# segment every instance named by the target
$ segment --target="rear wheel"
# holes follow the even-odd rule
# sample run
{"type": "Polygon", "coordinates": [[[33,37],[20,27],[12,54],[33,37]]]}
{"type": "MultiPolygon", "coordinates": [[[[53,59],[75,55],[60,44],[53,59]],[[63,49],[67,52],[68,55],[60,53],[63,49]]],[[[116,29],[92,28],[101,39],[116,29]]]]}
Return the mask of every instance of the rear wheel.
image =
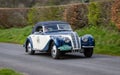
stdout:
{"type": "Polygon", "coordinates": [[[51,44],[51,54],[52,58],[57,59],[60,57],[60,50],[58,49],[57,48],[55,44],[54,43],[53,41],[51,44]]]}
{"type": "Polygon", "coordinates": [[[32,47],[30,42],[28,42],[26,48],[28,54],[32,55],[36,52],[33,50],[32,51],[32,47]]]}
{"type": "Polygon", "coordinates": [[[93,48],[84,48],[84,56],[87,57],[92,57],[93,53],[93,48]]]}

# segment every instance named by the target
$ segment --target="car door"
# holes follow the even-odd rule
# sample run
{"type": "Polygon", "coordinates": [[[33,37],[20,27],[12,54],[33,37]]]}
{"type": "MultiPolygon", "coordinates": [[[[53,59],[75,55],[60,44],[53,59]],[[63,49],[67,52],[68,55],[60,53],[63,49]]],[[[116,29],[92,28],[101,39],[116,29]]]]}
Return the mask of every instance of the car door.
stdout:
{"type": "Polygon", "coordinates": [[[50,39],[49,35],[45,35],[39,32],[38,34],[37,32],[33,34],[35,35],[32,36],[33,42],[33,46],[35,50],[41,50],[39,51],[46,49],[44,48],[49,47],[47,46],[50,39]]]}
{"type": "Polygon", "coordinates": [[[48,44],[50,39],[49,35],[41,35],[43,34],[37,36],[37,42],[38,46],[37,44],[38,47],[36,47],[40,50],[45,50],[46,48],[47,46],[48,48],[48,44]]]}
{"type": "Polygon", "coordinates": [[[43,27],[42,26],[38,26],[38,28],[37,26],[33,35],[32,34],[33,44],[33,48],[36,50],[42,50],[46,48],[50,39],[49,35],[45,35],[43,32],[43,27]]]}
{"type": "Polygon", "coordinates": [[[31,37],[32,39],[33,45],[33,49],[36,50],[40,50],[39,45],[40,47],[40,36],[43,30],[43,27],[41,26],[36,26],[35,28],[34,26],[34,31],[31,37]]]}
{"type": "Polygon", "coordinates": [[[38,41],[39,43],[38,37],[38,33],[36,32],[32,35],[31,35],[33,46],[34,51],[35,50],[38,50],[38,41]]]}

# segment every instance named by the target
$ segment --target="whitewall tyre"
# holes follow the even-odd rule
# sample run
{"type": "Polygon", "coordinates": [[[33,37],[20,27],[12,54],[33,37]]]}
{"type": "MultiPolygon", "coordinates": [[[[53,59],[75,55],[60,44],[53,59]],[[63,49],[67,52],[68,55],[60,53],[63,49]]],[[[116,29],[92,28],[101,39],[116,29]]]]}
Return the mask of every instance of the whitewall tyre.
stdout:
{"type": "Polygon", "coordinates": [[[31,43],[29,41],[27,44],[26,50],[27,48],[27,53],[31,55],[34,55],[35,51],[33,50],[32,49],[31,43]]]}
{"type": "Polygon", "coordinates": [[[52,46],[51,49],[51,54],[52,58],[57,59],[59,59],[60,55],[60,50],[58,50],[54,43],[54,41],[51,46],[52,46]]]}

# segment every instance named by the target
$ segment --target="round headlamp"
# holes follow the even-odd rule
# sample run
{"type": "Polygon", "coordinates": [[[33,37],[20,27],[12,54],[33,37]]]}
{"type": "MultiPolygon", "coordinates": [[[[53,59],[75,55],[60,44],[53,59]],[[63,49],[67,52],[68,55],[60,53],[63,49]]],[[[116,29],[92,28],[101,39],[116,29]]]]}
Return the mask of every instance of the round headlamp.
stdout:
{"type": "Polygon", "coordinates": [[[88,38],[84,37],[82,39],[83,42],[87,42],[88,40],[88,38]]]}
{"type": "Polygon", "coordinates": [[[69,43],[70,41],[70,39],[66,37],[64,39],[65,43],[69,43]]]}

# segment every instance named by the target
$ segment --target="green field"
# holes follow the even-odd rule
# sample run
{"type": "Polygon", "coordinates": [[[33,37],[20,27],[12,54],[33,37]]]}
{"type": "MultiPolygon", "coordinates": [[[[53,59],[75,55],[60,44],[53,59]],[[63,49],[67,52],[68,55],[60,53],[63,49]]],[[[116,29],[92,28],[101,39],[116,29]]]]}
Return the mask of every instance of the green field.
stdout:
{"type": "Polygon", "coordinates": [[[23,75],[10,69],[0,69],[0,75],[23,75]]]}
{"type": "MultiPolygon", "coordinates": [[[[117,31],[117,29],[110,27],[112,28],[108,27],[104,28],[106,27],[97,27],[91,26],[93,27],[87,27],[77,30],[76,30],[80,37],[81,36],[85,34],[92,34],[95,38],[96,44],[95,49],[95,53],[100,54],[104,54],[111,55],[120,56],[120,32],[117,31]]],[[[1,32],[0,37],[0,42],[14,43],[23,44],[25,40],[26,37],[31,33],[32,27],[33,26],[28,26],[24,28],[18,28],[4,29],[0,29],[0,34],[1,32]]]]}

